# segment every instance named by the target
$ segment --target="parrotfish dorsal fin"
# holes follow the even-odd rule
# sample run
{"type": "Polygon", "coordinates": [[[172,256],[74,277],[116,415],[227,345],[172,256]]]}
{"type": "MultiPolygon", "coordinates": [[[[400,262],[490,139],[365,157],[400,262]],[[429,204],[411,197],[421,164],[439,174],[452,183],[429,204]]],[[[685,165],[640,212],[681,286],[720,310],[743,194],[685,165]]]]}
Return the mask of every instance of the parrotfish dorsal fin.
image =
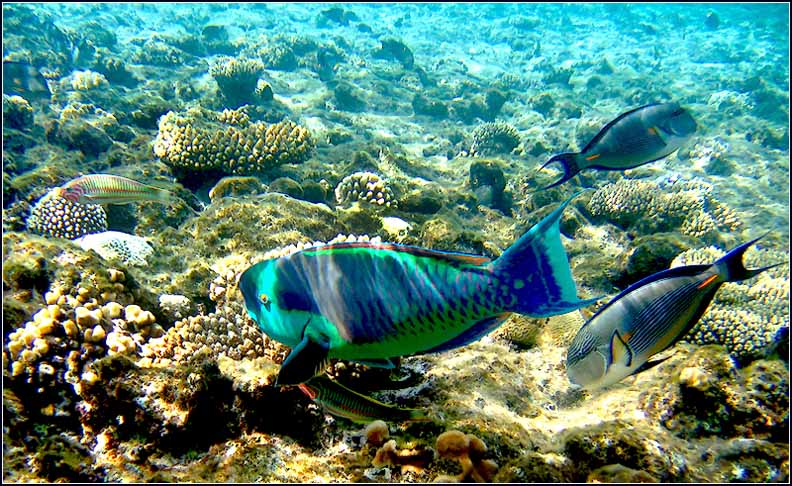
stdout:
{"type": "Polygon", "coordinates": [[[610,348],[612,360],[613,363],[624,363],[624,365],[628,367],[631,365],[633,356],[629,347],[621,337],[618,330],[614,330],[611,340],[610,348]]]}
{"type": "Polygon", "coordinates": [[[316,247],[305,250],[305,254],[318,253],[331,250],[358,249],[385,250],[408,254],[415,256],[439,259],[455,265],[472,265],[474,266],[485,265],[491,262],[491,259],[485,256],[428,249],[419,247],[389,243],[359,242],[348,242],[346,243],[335,243],[316,247]]]}

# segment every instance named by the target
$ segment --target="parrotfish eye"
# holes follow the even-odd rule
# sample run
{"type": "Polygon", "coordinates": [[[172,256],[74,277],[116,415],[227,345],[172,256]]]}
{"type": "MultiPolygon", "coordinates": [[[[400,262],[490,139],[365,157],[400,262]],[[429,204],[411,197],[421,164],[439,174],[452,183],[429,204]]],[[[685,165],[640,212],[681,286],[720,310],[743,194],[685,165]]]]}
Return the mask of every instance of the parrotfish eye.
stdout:
{"type": "Polygon", "coordinates": [[[270,310],[271,302],[267,294],[263,293],[259,295],[259,300],[264,307],[269,311],[270,310]]]}

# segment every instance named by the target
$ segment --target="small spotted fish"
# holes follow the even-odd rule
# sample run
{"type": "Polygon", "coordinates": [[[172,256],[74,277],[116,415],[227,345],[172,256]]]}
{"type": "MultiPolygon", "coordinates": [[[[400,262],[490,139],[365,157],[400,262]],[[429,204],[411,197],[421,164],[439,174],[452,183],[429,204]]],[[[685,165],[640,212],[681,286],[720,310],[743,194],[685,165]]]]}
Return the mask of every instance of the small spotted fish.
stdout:
{"type": "Polygon", "coordinates": [[[471,343],[497,328],[513,312],[539,317],[563,314],[590,304],[595,300],[579,300],[568,260],[560,238],[559,219],[570,198],[529,230],[495,261],[483,256],[446,252],[411,246],[371,242],[339,243],[309,248],[278,258],[265,260],[250,267],[242,274],[239,284],[248,313],[270,338],[293,348],[281,367],[277,381],[278,385],[297,385],[321,374],[330,358],[350,360],[367,365],[394,368],[393,358],[449,350],[471,343]]]}
{"type": "Polygon", "coordinates": [[[655,273],[630,286],[614,298],[581,327],[568,348],[566,367],[569,379],[572,383],[591,389],[612,385],[632,374],[636,374],[662,362],[665,358],[649,362],[649,358],[669,348],[688,333],[699,320],[723,283],[746,280],[781,263],[756,269],[746,269],[741,259],[746,251],[758,238],[735,248],[712,264],[682,266],[655,273]]]}
{"type": "Polygon", "coordinates": [[[79,177],[56,189],[57,195],[70,201],[82,204],[123,204],[140,201],[153,201],[168,204],[180,198],[170,191],[141,183],[131,179],[120,176],[107,174],[92,174],[79,177]]]}
{"type": "Polygon", "coordinates": [[[377,419],[400,422],[426,421],[430,420],[421,409],[404,409],[388,405],[354,391],[324,376],[318,376],[300,384],[299,388],[311,399],[322,406],[330,414],[348,419],[356,423],[367,423],[377,419]]]}
{"type": "Polygon", "coordinates": [[[603,170],[626,170],[665,158],[678,149],[692,137],[697,129],[697,124],[690,114],[676,102],[657,104],[649,104],[632,110],[622,114],[610,122],[578,153],[564,153],[556,155],[547,161],[539,170],[553,163],[559,163],[564,173],[560,179],[541,189],[547,189],[560,185],[573,177],[582,170],[587,168],[603,170]]]}

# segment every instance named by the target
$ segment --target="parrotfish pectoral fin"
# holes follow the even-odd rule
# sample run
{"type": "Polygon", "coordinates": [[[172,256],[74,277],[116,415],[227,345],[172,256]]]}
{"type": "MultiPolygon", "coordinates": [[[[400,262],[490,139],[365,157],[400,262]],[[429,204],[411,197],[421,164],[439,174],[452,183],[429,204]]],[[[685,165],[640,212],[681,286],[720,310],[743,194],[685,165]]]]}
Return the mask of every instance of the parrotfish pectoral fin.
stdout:
{"type": "Polygon", "coordinates": [[[282,364],[276,382],[276,386],[291,385],[296,385],[304,382],[322,373],[326,367],[329,361],[328,354],[329,347],[328,343],[317,342],[306,335],[298,345],[293,348],[291,352],[282,364]]]}
{"type": "Polygon", "coordinates": [[[563,153],[554,156],[542,165],[539,170],[543,169],[549,165],[558,162],[561,166],[564,173],[562,177],[557,181],[539,189],[537,191],[545,190],[559,185],[567,181],[579,173],[581,169],[577,161],[579,153],[563,153]]]}
{"type": "Polygon", "coordinates": [[[461,334],[451,340],[446,342],[426,351],[425,353],[435,353],[457,348],[468,344],[477,340],[495,329],[512,314],[507,312],[479,321],[461,334]]]}
{"type": "Polygon", "coordinates": [[[580,191],[567,200],[523,235],[497,259],[493,263],[495,273],[504,283],[509,282],[513,284],[512,290],[517,300],[516,307],[507,310],[535,317],[547,317],[564,313],[589,305],[596,299],[578,300],[576,287],[569,264],[566,252],[562,244],[559,224],[563,210],[580,191]]]}
{"type": "Polygon", "coordinates": [[[631,366],[633,356],[629,347],[620,336],[618,330],[615,330],[612,335],[610,347],[612,363],[622,363],[627,367],[631,366]]]}

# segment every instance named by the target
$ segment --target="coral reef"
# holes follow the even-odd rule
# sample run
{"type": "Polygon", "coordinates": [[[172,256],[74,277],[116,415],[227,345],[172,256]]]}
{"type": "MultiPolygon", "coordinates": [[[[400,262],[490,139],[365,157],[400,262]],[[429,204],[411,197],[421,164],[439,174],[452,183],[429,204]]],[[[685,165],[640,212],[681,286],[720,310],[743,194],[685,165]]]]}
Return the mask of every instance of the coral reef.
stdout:
{"type": "Polygon", "coordinates": [[[87,91],[108,86],[108,82],[104,75],[90,70],[86,70],[84,71],[77,71],[67,78],[69,85],[73,90],[80,91],[87,91]]]}
{"type": "Polygon", "coordinates": [[[369,172],[356,172],[345,177],[339,182],[334,191],[336,200],[339,205],[348,205],[355,202],[360,202],[375,206],[383,206],[387,208],[396,207],[397,203],[390,188],[383,179],[376,174],[369,172]]]}
{"type": "Polygon", "coordinates": [[[114,231],[107,231],[100,233],[93,233],[74,239],[75,243],[85,250],[94,250],[103,258],[108,260],[117,259],[126,264],[137,265],[146,265],[148,256],[152,254],[154,250],[145,239],[135,235],[114,231]]]}
{"type": "Polygon", "coordinates": [[[679,181],[662,185],[656,182],[632,179],[621,179],[614,183],[610,183],[597,190],[588,202],[587,209],[594,215],[630,231],[646,234],[662,231],[678,230],[683,234],[699,238],[707,242],[719,242],[719,231],[736,231],[742,227],[742,222],[736,212],[720,202],[714,197],[711,184],[699,181],[679,181]]]}
{"type": "Polygon", "coordinates": [[[175,169],[191,172],[217,171],[225,174],[244,175],[258,174],[285,163],[299,163],[305,161],[314,145],[308,130],[289,120],[268,125],[262,122],[257,122],[239,126],[203,119],[200,114],[189,112],[185,115],[169,112],[159,120],[159,131],[154,142],[154,153],[165,163],[175,169]]]}
{"type": "Polygon", "coordinates": [[[74,239],[90,233],[99,233],[107,230],[107,220],[105,210],[99,205],[85,205],[67,200],[57,195],[53,189],[43,196],[33,207],[26,224],[29,230],[39,234],[60,238],[74,239]]]}
{"type": "Polygon", "coordinates": [[[462,472],[455,476],[440,476],[434,482],[462,482],[469,478],[478,483],[491,482],[498,470],[498,465],[492,460],[483,458],[487,451],[486,443],[474,435],[461,432],[457,430],[449,430],[437,437],[436,448],[438,455],[442,458],[457,460],[462,468],[462,472]]]}
{"type": "Polygon", "coordinates": [[[234,108],[255,101],[255,94],[259,77],[264,73],[264,65],[260,60],[228,57],[220,57],[210,66],[209,73],[215,80],[225,101],[234,108]]]}
{"type": "Polygon", "coordinates": [[[502,122],[487,122],[476,127],[471,134],[472,142],[468,153],[473,156],[509,155],[520,143],[520,136],[516,129],[512,125],[502,122]]]}
{"type": "Polygon", "coordinates": [[[3,114],[3,126],[22,130],[29,129],[33,124],[34,119],[33,108],[27,100],[20,96],[8,96],[3,94],[2,100],[3,114]]]}
{"type": "Polygon", "coordinates": [[[641,395],[641,403],[646,412],[674,434],[683,438],[712,437],[746,437],[776,441],[786,440],[789,420],[788,402],[785,397],[789,389],[789,374],[785,364],[778,360],[757,360],[745,369],[738,369],[734,361],[717,346],[708,345],[696,349],[665,378],[660,386],[651,388],[641,395]]]}
{"type": "MultiPolygon", "coordinates": [[[[723,346],[735,357],[742,360],[749,360],[765,356],[776,348],[780,336],[789,326],[789,267],[787,263],[770,269],[747,281],[723,283],[708,309],[699,321],[684,339],[699,344],[718,344],[723,346]]],[[[726,253],[714,247],[692,249],[679,254],[671,263],[671,268],[684,265],[711,264],[726,253]]],[[[750,269],[789,261],[789,253],[771,249],[756,250],[752,248],[744,255],[744,263],[750,269]]]]}

